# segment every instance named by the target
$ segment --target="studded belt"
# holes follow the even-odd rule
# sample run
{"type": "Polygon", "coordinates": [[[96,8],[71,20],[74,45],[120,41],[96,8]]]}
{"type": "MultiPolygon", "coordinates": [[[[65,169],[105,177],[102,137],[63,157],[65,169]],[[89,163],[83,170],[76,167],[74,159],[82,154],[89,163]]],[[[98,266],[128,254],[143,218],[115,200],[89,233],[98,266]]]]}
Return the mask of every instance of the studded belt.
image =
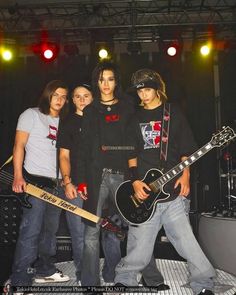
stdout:
{"type": "Polygon", "coordinates": [[[103,168],[103,172],[113,174],[119,174],[123,175],[124,173],[124,171],[115,169],[107,168],[103,168]]]}

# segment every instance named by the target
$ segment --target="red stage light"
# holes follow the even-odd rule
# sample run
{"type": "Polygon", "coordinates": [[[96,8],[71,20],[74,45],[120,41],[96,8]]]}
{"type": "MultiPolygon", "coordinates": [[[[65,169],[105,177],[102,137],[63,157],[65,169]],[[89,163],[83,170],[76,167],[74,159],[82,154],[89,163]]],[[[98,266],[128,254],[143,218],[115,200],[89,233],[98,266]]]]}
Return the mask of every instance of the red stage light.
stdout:
{"type": "Polygon", "coordinates": [[[167,49],[167,53],[168,55],[173,57],[174,56],[176,55],[178,50],[177,47],[172,45],[173,46],[169,46],[167,49]]]}
{"type": "Polygon", "coordinates": [[[59,45],[58,45],[54,43],[41,43],[37,44],[34,44],[32,47],[33,52],[38,55],[45,61],[50,62],[48,61],[52,61],[56,59],[59,53],[59,45]]]}
{"type": "Polygon", "coordinates": [[[43,56],[48,60],[52,59],[54,54],[53,55],[53,51],[51,49],[47,49],[43,52],[43,56]]]}

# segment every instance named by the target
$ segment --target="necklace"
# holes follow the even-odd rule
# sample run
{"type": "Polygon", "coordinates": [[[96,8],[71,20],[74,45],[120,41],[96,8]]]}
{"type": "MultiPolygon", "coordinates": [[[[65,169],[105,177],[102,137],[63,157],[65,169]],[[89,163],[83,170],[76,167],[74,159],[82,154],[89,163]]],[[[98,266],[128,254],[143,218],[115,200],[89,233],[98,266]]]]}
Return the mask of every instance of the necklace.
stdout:
{"type": "Polygon", "coordinates": [[[105,103],[110,102],[115,100],[114,96],[112,99],[105,101],[101,99],[100,99],[102,103],[105,103]]]}
{"type": "Polygon", "coordinates": [[[111,106],[108,106],[107,108],[107,112],[108,110],[110,113],[111,109],[111,106]]]}
{"type": "Polygon", "coordinates": [[[109,111],[111,111],[111,106],[116,102],[116,98],[113,98],[113,99],[106,101],[101,100],[101,103],[104,104],[108,102],[113,102],[111,104],[107,106],[107,111],[111,112],[109,111]]]}

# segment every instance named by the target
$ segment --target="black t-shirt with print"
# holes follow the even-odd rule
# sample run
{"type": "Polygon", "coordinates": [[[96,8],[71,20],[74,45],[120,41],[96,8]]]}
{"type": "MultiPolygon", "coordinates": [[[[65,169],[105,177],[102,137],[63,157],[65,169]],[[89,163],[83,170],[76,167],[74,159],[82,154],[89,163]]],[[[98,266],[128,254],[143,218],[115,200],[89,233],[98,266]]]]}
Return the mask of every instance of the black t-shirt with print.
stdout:
{"type": "Polygon", "coordinates": [[[123,135],[124,131],[123,124],[121,120],[122,113],[120,109],[120,104],[119,102],[115,104],[110,106],[101,104],[100,109],[102,116],[100,116],[101,129],[101,145],[104,152],[102,156],[103,167],[124,171],[124,169],[127,165],[127,161],[125,156],[125,152],[126,151],[122,150],[124,143],[123,135]]]}
{"type": "Polygon", "coordinates": [[[78,184],[78,163],[80,154],[81,140],[81,132],[82,120],[82,116],[79,115],[74,113],[59,127],[59,132],[57,142],[57,146],[58,148],[62,148],[70,150],[71,173],[72,182],[76,185],[78,184]]]}
{"type": "MultiPolygon", "coordinates": [[[[138,167],[140,179],[144,177],[145,173],[150,169],[155,168],[161,169],[160,152],[160,146],[162,123],[163,109],[163,105],[151,110],[140,108],[132,118],[128,126],[126,139],[128,145],[134,146],[134,150],[129,152],[128,159],[137,158],[138,160],[138,167]]],[[[172,168],[181,161],[181,156],[190,156],[197,148],[191,131],[188,122],[176,104],[170,104],[170,119],[169,128],[168,145],[167,160],[164,164],[164,170],[165,172],[172,168]]],[[[174,184],[176,180],[180,175],[178,175],[175,179],[167,183],[164,188],[166,192],[172,193],[168,201],[175,198],[179,194],[179,189],[174,190],[174,184]]]]}

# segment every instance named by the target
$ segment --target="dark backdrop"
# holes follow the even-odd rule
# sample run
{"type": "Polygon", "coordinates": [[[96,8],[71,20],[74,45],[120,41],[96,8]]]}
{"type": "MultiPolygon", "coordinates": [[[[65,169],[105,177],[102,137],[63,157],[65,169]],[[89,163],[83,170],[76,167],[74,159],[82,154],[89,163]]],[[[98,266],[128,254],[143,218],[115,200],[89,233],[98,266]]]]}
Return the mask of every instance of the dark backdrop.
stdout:
{"type": "MultiPolygon", "coordinates": [[[[188,52],[181,58],[171,59],[160,53],[145,53],[138,55],[121,54],[118,59],[116,55],[114,59],[119,65],[122,75],[122,83],[125,90],[129,86],[131,74],[136,70],[145,67],[150,67],[160,72],[167,84],[167,94],[171,101],[177,101],[185,113],[193,130],[197,142],[200,147],[210,140],[212,134],[216,129],[215,106],[216,100],[214,92],[213,57],[204,59],[192,52],[188,52]]],[[[67,57],[62,55],[52,63],[46,64],[35,56],[15,59],[13,63],[0,63],[0,159],[0,165],[11,155],[13,145],[15,129],[19,114],[28,107],[35,106],[43,88],[47,82],[53,79],[64,79],[71,88],[80,80],[90,79],[91,72],[97,62],[96,56],[87,57],[83,56],[67,57]]],[[[193,200],[192,205],[200,211],[209,209],[214,204],[224,199],[225,192],[219,194],[219,174],[217,169],[218,165],[216,150],[215,149],[195,164],[192,195],[193,200]],[[195,199],[198,194],[198,201],[195,199]]],[[[235,123],[236,103],[236,85],[235,80],[236,58],[236,52],[219,52],[219,58],[221,117],[222,125],[235,123]]],[[[221,156],[220,162],[223,170],[225,169],[225,163],[221,156]]],[[[232,143],[229,150],[235,150],[232,143]]]]}
{"type": "MultiPolygon", "coordinates": [[[[216,121],[215,112],[216,100],[214,91],[213,58],[203,59],[190,52],[185,54],[184,59],[170,59],[159,53],[133,55],[123,54],[115,58],[121,69],[122,75],[122,82],[125,90],[129,85],[131,75],[135,70],[145,67],[150,67],[160,72],[167,84],[167,94],[171,101],[177,101],[185,112],[193,131],[197,142],[200,147],[210,140],[212,134],[216,129],[216,121]]],[[[19,114],[27,108],[36,105],[40,94],[46,83],[53,79],[64,79],[71,88],[80,80],[90,79],[91,72],[97,62],[95,56],[88,57],[80,56],[77,57],[60,57],[52,63],[46,64],[36,57],[29,57],[19,58],[12,63],[0,64],[0,164],[1,166],[12,153],[16,125],[19,114]]],[[[218,166],[222,169],[221,173],[226,173],[226,164],[223,158],[225,150],[219,153],[213,150],[197,162],[192,169],[192,179],[191,208],[190,219],[195,233],[197,232],[198,216],[200,212],[210,210],[212,206],[222,201],[226,203],[226,178],[219,177],[218,166]],[[220,185],[223,190],[220,192],[220,185]]],[[[236,52],[220,52],[219,59],[221,116],[222,125],[227,124],[235,125],[236,103],[236,84],[235,80],[236,68],[236,52]]],[[[5,225],[20,224],[10,219],[6,224],[4,215],[7,211],[11,217],[11,212],[8,208],[0,220],[0,228],[9,241],[0,243],[0,259],[5,266],[5,270],[0,277],[0,285],[7,279],[11,271],[15,243],[11,238],[12,230],[5,225]]],[[[62,222],[58,234],[58,246],[57,261],[71,260],[71,247],[65,222],[62,222]]],[[[161,242],[162,230],[157,239],[158,257],[170,259],[181,259],[170,244],[161,242]]],[[[233,155],[233,168],[236,169],[235,156],[235,144],[231,144],[226,150],[233,155]]],[[[2,197],[0,205],[5,210],[6,199],[2,197]]],[[[10,208],[15,208],[15,202],[10,208]]],[[[236,185],[234,177],[234,189],[236,185]]]]}

